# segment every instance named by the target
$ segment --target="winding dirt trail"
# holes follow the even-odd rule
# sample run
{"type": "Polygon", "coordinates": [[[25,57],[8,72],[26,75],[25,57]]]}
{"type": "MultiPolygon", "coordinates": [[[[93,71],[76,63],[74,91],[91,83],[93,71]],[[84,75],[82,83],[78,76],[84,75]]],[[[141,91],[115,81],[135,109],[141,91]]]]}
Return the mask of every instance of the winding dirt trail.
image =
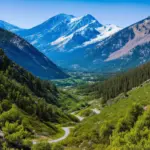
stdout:
{"type": "MultiPolygon", "coordinates": [[[[56,143],[65,139],[69,136],[70,132],[70,129],[75,127],[62,127],[62,131],[63,129],[64,131],[65,132],[63,136],[57,139],[53,140],[48,140],[48,143],[56,143]]],[[[34,140],[33,139],[32,143],[35,144],[40,143],[38,141],[34,140]]]]}
{"type": "MultiPolygon", "coordinates": [[[[61,137],[57,139],[53,140],[48,140],[49,143],[56,143],[65,139],[69,136],[70,132],[70,129],[75,127],[62,127],[62,130],[64,130],[65,134],[61,137]]],[[[72,113],[70,113],[79,119],[81,121],[85,118],[74,114],[74,112],[72,113]]],[[[34,140],[32,142],[33,144],[37,144],[38,142],[34,140]]]]}
{"type": "MultiPolygon", "coordinates": [[[[57,139],[53,140],[48,140],[49,143],[56,143],[61,141],[65,139],[69,136],[70,132],[70,129],[75,127],[62,127],[62,130],[64,130],[65,134],[61,137],[57,139]]],[[[82,117],[78,115],[75,114],[75,112],[72,112],[71,114],[78,118],[80,121],[84,120],[84,117],[82,117]]],[[[100,110],[99,110],[95,108],[91,110],[97,114],[100,114],[100,110]]],[[[34,140],[32,142],[33,144],[37,144],[38,142],[34,140]]]]}
{"type": "MultiPolygon", "coordinates": [[[[63,129],[65,133],[64,136],[61,137],[57,139],[53,140],[50,140],[47,142],[52,143],[56,143],[65,139],[69,136],[70,132],[70,129],[75,127],[62,127],[62,129],[63,129]]],[[[72,113],[70,113],[79,119],[81,121],[85,118],[78,115],[75,115],[74,112],[72,113]]]]}
{"type": "Polygon", "coordinates": [[[50,140],[47,142],[51,143],[55,143],[61,141],[65,139],[69,136],[70,132],[70,129],[74,127],[62,127],[62,129],[63,129],[65,133],[64,136],[54,140],[50,140]]]}

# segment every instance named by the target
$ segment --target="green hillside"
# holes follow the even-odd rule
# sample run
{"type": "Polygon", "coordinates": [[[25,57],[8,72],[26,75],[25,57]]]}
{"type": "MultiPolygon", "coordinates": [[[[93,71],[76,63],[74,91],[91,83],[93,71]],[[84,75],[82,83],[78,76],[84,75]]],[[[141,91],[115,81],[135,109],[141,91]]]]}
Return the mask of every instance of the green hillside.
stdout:
{"type": "Polygon", "coordinates": [[[89,150],[130,150],[130,149],[135,150],[139,150],[143,149],[145,150],[150,149],[150,143],[149,145],[150,137],[150,82],[148,81],[140,85],[140,86],[129,91],[125,94],[123,93],[116,97],[117,98],[107,100],[107,105],[104,106],[100,114],[90,117],[86,119],[78,125],[76,127],[68,139],[64,142],[67,150],[80,150],[84,149],[89,150]]]}
{"type": "Polygon", "coordinates": [[[110,101],[114,104],[107,105],[102,109],[100,114],[86,119],[75,128],[71,136],[66,140],[65,145],[71,149],[79,147],[79,144],[81,150],[85,148],[87,150],[95,149],[98,150],[104,149],[113,150],[139,149],[150,149],[150,143],[149,145],[150,135],[150,129],[149,131],[150,123],[150,83],[148,82],[128,92],[128,97],[125,97],[123,93],[114,99],[110,101]]]}
{"type": "Polygon", "coordinates": [[[76,89],[68,90],[58,90],[52,82],[40,80],[7,58],[1,49],[0,51],[0,145],[4,150],[13,148],[16,149],[37,149],[41,147],[41,149],[50,149],[50,145],[45,143],[32,146],[32,140],[34,139],[46,142],[47,138],[54,139],[60,137],[63,133],[60,127],[63,126],[68,127],[73,126],[71,133],[65,140],[57,144],[51,144],[54,150],[102,150],[139,150],[143,149],[146,150],[150,149],[150,101],[150,63],[145,64],[137,68],[92,85],[87,85],[76,89]],[[77,118],[71,115],[73,113],[78,116],[84,117],[84,120],[77,124],[75,122],[79,122],[77,118]],[[100,109],[100,115],[93,112],[94,107],[100,109]]]}
{"type": "Polygon", "coordinates": [[[0,133],[4,134],[4,139],[0,139],[0,147],[3,147],[3,149],[8,148],[24,149],[29,148],[31,143],[26,140],[31,139],[42,136],[47,136],[52,137],[61,132],[60,129],[56,125],[72,122],[79,121],[71,115],[62,112],[59,108],[61,105],[59,102],[59,98],[60,94],[56,87],[52,83],[47,81],[43,81],[35,77],[30,73],[26,71],[8,59],[0,48],[0,133]]]}
{"type": "Polygon", "coordinates": [[[103,104],[107,103],[107,101],[111,99],[116,97],[117,96],[121,93],[124,93],[127,97],[126,93],[133,88],[138,86],[144,82],[145,81],[149,79],[150,79],[150,62],[147,63],[136,68],[128,71],[129,72],[121,73],[113,77],[108,79],[103,82],[98,82],[84,88],[83,88],[81,92],[82,92],[89,95],[90,96],[92,95],[97,98],[102,98],[102,102],[103,104]]]}

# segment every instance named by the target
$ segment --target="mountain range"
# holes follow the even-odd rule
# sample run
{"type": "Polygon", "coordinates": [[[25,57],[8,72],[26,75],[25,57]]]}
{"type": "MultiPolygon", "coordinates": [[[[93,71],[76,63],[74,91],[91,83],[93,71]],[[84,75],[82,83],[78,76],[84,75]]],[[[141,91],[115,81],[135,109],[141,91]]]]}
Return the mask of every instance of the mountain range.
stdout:
{"type": "Polygon", "coordinates": [[[78,64],[81,53],[84,53],[84,49],[87,49],[92,45],[96,43],[101,41],[107,37],[118,31],[122,29],[122,28],[112,24],[108,25],[103,25],[96,20],[92,15],[88,14],[84,16],[78,17],[76,17],[72,15],[63,14],[59,14],[49,19],[43,23],[34,27],[30,29],[23,29],[2,21],[1,20],[0,27],[15,33],[23,38],[33,45],[40,51],[55,62],[58,65],[64,68],[70,68],[72,69],[79,65],[80,66],[82,64],[78,64]],[[77,57],[73,57],[74,53],[78,52],[79,51],[78,55],[75,55],[77,57]]]}
{"type": "Polygon", "coordinates": [[[43,53],[53,61],[59,66],[63,68],[78,70],[90,71],[94,71],[111,72],[125,70],[139,65],[149,60],[150,36],[150,17],[149,17],[126,28],[122,28],[112,24],[104,25],[98,22],[92,15],[88,14],[84,16],[78,17],[71,15],[63,14],[59,14],[49,19],[43,23],[34,27],[30,29],[22,29],[13,25],[1,21],[0,27],[13,32],[20,36],[36,47],[40,51],[43,53]]]}

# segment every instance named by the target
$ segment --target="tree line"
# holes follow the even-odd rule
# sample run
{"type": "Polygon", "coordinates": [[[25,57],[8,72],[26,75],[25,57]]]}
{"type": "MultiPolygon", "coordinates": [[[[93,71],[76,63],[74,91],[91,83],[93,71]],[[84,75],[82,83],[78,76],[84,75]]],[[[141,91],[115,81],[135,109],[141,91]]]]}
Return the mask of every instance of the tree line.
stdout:
{"type": "Polygon", "coordinates": [[[98,82],[87,87],[83,89],[82,89],[85,93],[92,94],[96,97],[99,98],[101,97],[103,99],[102,102],[103,103],[105,103],[110,99],[114,98],[120,94],[123,93],[127,96],[127,92],[133,88],[138,86],[149,79],[150,79],[150,62],[147,63],[138,67],[134,69],[132,69],[125,73],[122,73],[102,82],[98,82]]]}

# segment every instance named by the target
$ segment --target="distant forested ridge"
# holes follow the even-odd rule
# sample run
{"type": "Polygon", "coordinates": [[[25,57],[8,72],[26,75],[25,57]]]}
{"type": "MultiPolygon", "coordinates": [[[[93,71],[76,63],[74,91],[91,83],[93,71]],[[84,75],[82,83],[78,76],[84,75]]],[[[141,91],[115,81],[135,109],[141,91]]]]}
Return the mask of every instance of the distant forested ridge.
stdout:
{"type": "Polygon", "coordinates": [[[103,82],[96,83],[84,89],[84,92],[89,93],[95,93],[93,94],[97,96],[95,97],[102,97],[103,99],[103,103],[107,102],[108,99],[114,98],[118,95],[122,93],[125,93],[126,96],[127,91],[131,90],[133,88],[138,86],[144,82],[145,81],[149,79],[150,79],[150,62],[147,63],[129,71],[125,73],[121,73],[118,75],[107,80],[103,82]]]}

